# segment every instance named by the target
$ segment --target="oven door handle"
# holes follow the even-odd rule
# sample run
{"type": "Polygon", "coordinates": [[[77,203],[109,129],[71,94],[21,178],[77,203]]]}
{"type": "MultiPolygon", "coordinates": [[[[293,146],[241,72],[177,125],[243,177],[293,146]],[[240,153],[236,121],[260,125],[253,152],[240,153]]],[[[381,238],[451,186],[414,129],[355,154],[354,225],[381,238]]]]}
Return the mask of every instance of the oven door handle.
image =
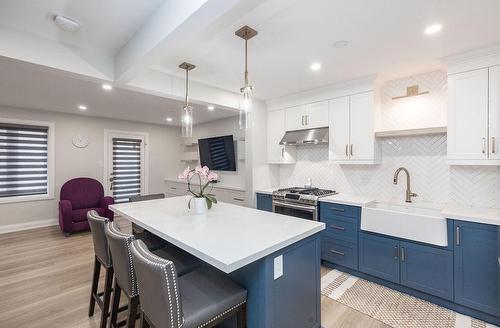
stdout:
{"type": "Polygon", "coordinates": [[[313,212],[317,211],[315,206],[300,205],[288,203],[285,203],[277,201],[273,201],[273,206],[280,206],[285,207],[302,210],[313,212]]]}

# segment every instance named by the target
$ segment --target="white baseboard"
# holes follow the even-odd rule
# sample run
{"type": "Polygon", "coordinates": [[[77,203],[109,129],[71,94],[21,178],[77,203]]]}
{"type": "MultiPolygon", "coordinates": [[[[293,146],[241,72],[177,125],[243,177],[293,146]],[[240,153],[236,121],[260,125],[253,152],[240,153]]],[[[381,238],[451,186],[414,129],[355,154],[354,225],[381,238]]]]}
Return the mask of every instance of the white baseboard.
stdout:
{"type": "Polygon", "coordinates": [[[44,220],[41,220],[22,223],[0,226],[0,234],[1,234],[26,230],[43,227],[58,225],[58,219],[48,219],[44,220]]]}

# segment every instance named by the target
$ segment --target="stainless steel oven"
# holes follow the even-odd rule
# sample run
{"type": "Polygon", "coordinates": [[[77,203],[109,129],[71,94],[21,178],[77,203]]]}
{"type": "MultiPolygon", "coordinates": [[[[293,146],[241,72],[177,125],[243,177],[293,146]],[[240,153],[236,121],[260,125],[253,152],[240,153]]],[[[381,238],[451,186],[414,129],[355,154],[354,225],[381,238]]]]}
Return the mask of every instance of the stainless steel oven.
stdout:
{"type": "Polygon", "coordinates": [[[273,206],[273,212],[291,216],[317,221],[318,219],[318,209],[317,205],[309,205],[290,202],[284,201],[273,200],[272,204],[273,206]]]}
{"type": "Polygon", "coordinates": [[[279,189],[274,191],[272,197],[273,212],[282,214],[311,220],[318,221],[318,209],[319,199],[322,197],[335,194],[335,191],[316,188],[305,188],[295,187],[291,188],[279,189]]]}

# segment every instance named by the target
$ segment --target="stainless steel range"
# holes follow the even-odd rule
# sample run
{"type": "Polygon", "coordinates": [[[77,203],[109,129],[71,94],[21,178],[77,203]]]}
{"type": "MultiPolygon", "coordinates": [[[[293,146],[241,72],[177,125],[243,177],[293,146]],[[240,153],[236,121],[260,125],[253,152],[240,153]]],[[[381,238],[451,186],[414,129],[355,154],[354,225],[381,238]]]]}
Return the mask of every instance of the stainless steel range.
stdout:
{"type": "Polygon", "coordinates": [[[318,221],[318,212],[319,198],[327,196],[337,194],[337,191],[315,188],[305,188],[296,187],[292,188],[279,189],[273,192],[272,196],[273,212],[318,221]]]}

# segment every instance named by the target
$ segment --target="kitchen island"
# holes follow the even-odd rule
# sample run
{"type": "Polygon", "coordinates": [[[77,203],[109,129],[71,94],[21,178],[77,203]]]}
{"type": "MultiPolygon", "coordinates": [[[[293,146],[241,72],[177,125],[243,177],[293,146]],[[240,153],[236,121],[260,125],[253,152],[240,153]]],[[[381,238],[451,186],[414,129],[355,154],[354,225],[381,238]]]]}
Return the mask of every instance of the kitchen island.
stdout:
{"type": "Polygon", "coordinates": [[[320,232],[326,228],[324,223],[301,219],[225,203],[217,204],[203,215],[195,215],[186,207],[190,196],[182,196],[157,200],[111,205],[110,209],[116,213],[197,257],[206,263],[222,271],[248,290],[247,308],[248,312],[247,325],[251,328],[292,327],[302,328],[321,327],[320,278],[320,232]]]}

